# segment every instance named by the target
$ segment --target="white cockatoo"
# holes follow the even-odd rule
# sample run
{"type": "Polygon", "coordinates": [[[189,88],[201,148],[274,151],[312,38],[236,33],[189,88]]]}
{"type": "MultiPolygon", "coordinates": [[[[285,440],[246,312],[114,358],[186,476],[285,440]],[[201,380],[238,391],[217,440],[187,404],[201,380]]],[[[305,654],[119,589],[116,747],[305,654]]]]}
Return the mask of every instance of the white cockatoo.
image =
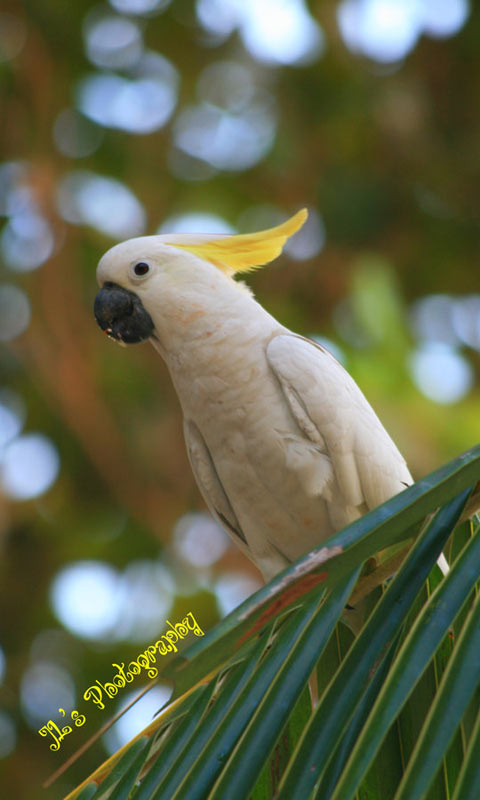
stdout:
{"type": "Polygon", "coordinates": [[[281,225],[258,233],[233,235],[171,234],[134,238],[112,247],[99,262],[97,273],[100,288],[95,301],[95,316],[100,326],[112,339],[126,344],[149,340],[167,364],[183,411],[185,440],[192,470],[210,512],[268,580],[338,530],[413,483],[405,461],[356,383],[325,347],[285,328],[256,301],[248,288],[233,277],[272,261],[280,254],[285,243],[306,221],[307,211],[303,209],[281,225]]]}

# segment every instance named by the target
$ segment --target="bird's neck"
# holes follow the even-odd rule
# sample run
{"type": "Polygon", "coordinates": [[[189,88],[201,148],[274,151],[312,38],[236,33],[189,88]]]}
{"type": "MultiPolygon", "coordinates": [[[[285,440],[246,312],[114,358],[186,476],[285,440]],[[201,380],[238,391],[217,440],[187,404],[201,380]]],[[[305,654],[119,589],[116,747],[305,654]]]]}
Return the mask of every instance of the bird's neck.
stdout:
{"type": "Polygon", "coordinates": [[[237,369],[234,363],[236,353],[242,353],[243,359],[258,358],[256,350],[264,346],[274,333],[284,329],[253,297],[235,287],[223,286],[218,289],[200,292],[196,286],[195,291],[182,293],[181,301],[164,305],[163,312],[156,327],[158,337],[151,339],[152,343],[165,360],[175,382],[186,377],[190,379],[218,372],[221,364],[222,370],[237,369]]]}

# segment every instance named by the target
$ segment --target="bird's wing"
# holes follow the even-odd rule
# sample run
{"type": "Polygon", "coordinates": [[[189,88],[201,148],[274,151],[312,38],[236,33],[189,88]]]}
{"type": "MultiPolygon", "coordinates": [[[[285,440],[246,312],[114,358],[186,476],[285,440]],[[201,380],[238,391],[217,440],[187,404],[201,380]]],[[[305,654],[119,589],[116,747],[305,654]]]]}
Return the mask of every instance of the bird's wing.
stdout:
{"type": "Polygon", "coordinates": [[[293,334],[282,334],[273,338],[267,346],[267,359],[280,385],[293,417],[307,439],[318,444],[319,450],[326,452],[331,460],[336,481],[346,505],[365,511],[373,508],[401,491],[413,481],[403,458],[354,380],[325,348],[312,341],[293,334]]]}
{"type": "Polygon", "coordinates": [[[222,527],[228,530],[241,549],[248,548],[247,541],[244,535],[217,473],[211,454],[203,437],[196,424],[192,421],[184,421],[184,433],[187,450],[192,470],[205,501],[211,512],[222,527]]]}

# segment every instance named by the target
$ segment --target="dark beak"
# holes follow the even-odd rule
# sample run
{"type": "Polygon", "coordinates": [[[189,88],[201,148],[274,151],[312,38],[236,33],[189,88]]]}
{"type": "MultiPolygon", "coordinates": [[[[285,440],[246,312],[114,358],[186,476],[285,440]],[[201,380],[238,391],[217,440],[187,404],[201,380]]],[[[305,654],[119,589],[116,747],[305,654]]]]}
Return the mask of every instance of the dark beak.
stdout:
{"type": "Polygon", "coordinates": [[[100,328],[111,338],[118,342],[129,344],[140,343],[149,338],[154,333],[154,324],[151,317],[136,294],[113,283],[107,281],[96,296],[94,306],[94,314],[100,328]]]}

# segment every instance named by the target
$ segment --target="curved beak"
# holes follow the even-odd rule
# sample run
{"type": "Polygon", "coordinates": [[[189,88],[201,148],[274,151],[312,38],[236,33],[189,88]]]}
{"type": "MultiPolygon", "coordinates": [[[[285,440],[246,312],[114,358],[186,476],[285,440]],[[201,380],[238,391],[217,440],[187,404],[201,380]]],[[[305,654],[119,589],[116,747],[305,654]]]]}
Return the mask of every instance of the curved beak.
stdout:
{"type": "Polygon", "coordinates": [[[143,342],[154,333],[154,324],[151,317],[136,294],[111,282],[106,282],[97,294],[94,303],[94,315],[99,326],[109,337],[120,343],[131,344],[143,342]]]}

